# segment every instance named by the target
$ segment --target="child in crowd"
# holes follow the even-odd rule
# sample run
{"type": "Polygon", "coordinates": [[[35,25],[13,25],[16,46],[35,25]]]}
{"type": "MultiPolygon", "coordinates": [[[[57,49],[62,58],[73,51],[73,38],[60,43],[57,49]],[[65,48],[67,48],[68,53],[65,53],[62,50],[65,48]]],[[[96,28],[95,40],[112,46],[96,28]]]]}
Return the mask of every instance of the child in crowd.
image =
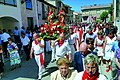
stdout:
{"type": "Polygon", "coordinates": [[[104,34],[102,30],[98,31],[97,35],[98,35],[95,40],[94,45],[95,49],[96,47],[97,52],[97,56],[98,56],[100,60],[100,64],[103,64],[103,60],[104,52],[104,34]]]}
{"type": "Polygon", "coordinates": [[[88,38],[87,37],[86,42],[88,46],[88,51],[93,52],[94,48],[94,39],[92,38],[88,38]]]}
{"type": "Polygon", "coordinates": [[[3,64],[4,66],[3,60],[3,56],[2,52],[3,54],[2,47],[0,44],[0,80],[2,76],[4,71],[3,64]]]}
{"type": "Polygon", "coordinates": [[[16,67],[16,65],[20,65],[18,66],[21,67],[20,62],[21,64],[21,60],[18,52],[18,48],[16,44],[13,42],[12,38],[8,38],[8,43],[9,41],[7,48],[8,51],[10,56],[10,63],[12,67],[11,70],[14,70],[16,67]]]}

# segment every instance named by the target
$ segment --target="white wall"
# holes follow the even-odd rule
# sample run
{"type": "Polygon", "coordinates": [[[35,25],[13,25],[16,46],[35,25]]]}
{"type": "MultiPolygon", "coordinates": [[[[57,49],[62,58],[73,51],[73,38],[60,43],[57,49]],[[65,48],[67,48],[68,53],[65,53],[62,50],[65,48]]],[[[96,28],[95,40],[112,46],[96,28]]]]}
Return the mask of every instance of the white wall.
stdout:
{"type": "Polygon", "coordinates": [[[117,18],[116,15],[116,0],[114,0],[114,25],[118,27],[118,33],[120,33],[120,18],[117,18]]]}
{"type": "MultiPolygon", "coordinates": [[[[19,24],[18,28],[22,26],[21,13],[21,9],[20,11],[21,7],[20,9],[21,1],[20,0],[16,0],[17,4],[17,7],[15,7],[7,5],[0,4],[0,18],[5,17],[11,17],[15,19],[20,23],[17,24],[19,24]]],[[[11,26],[10,25],[10,27],[11,27],[11,26]]]]}
{"type": "Polygon", "coordinates": [[[39,17],[39,22],[38,20],[39,26],[42,24],[42,4],[39,0],[38,3],[38,13],[40,14],[39,17]]]}
{"type": "Polygon", "coordinates": [[[31,0],[32,2],[32,10],[26,9],[26,6],[25,1],[22,5],[21,3],[21,11],[22,19],[22,23],[24,27],[28,27],[28,22],[27,24],[28,20],[27,22],[27,17],[33,17],[33,26],[37,25],[38,23],[37,17],[38,18],[36,14],[37,14],[36,5],[37,7],[36,0],[31,0]]]}

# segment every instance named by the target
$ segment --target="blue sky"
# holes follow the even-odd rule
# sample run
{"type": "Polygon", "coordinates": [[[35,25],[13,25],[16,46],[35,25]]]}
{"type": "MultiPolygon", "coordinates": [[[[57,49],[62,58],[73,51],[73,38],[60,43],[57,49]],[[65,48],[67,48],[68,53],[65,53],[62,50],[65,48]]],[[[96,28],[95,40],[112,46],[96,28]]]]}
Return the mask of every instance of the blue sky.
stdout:
{"type": "Polygon", "coordinates": [[[87,6],[97,4],[107,4],[112,3],[112,0],[62,0],[63,2],[64,3],[69,5],[73,8],[71,9],[77,12],[80,12],[80,7],[83,6],[87,6]]]}

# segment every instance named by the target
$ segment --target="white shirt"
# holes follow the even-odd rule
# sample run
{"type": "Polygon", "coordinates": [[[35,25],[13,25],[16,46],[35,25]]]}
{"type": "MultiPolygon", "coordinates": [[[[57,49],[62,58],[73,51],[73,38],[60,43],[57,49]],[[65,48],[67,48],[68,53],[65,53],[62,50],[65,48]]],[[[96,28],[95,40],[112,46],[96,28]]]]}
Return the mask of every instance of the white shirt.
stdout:
{"type": "Polygon", "coordinates": [[[30,40],[26,35],[23,39],[23,37],[20,38],[23,46],[25,46],[29,44],[30,40]]]}
{"type": "Polygon", "coordinates": [[[50,42],[49,41],[45,41],[46,43],[46,52],[51,51],[50,42]]]}
{"type": "MultiPolygon", "coordinates": [[[[81,71],[83,72],[79,72],[75,77],[74,80],[82,80],[82,78],[84,71],[81,71]]],[[[107,80],[105,76],[101,74],[99,74],[99,78],[96,80],[107,80]]]]}
{"type": "Polygon", "coordinates": [[[19,31],[18,30],[14,30],[14,35],[18,36],[19,35],[19,31]]]}
{"type": "Polygon", "coordinates": [[[88,32],[85,37],[85,43],[87,38],[91,38],[95,40],[96,36],[96,34],[94,32],[91,36],[88,32]]]}
{"type": "Polygon", "coordinates": [[[58,43],[56,43],[56,55],[63,57],[64,57],[66,53],[71,53],[70,44],[69,46],[68,41],[64,41],[63,45],[59,47],[58,43]]]}
{"type": "Polygon", "coordinates": [[[1,46],[2,42],[1,38],[2,34],[0,34],[0,44],[1,46]]]}
{"type": "Polygon", "coordinates": [[[75,43],[75,39],[78,38],[79,38],[77,34],[78,33],[73,33],[73,35],[72,33],[68,39],[69,44],[74,44],[75,43]]]}
{"type": "Polygon", "coordinates": [[[113,43],[116,39],[116,37],[115,37],[112,39],[110,39],[107,35],[106,38],[106,42],[105,51],[108,51],[112,49],[112,45],[113,43]]]}
{"type": "MultiPolygon", "coordinates": [[[[34,50],[34,54],[39,54],[43,52],[44,50],[44,48],[41,48],[38,43],[36,46],[35,41],[33,41],[32,44],[32,49],[34,50]]],[[[43,45],[44,45],[44,40],[41,40],[39,43],[43,45]]]]}
{"type": "Polygon", "coordinates": [[[1,36],[1,40],[3,40],[3,42],[7,42],[9,37],[11,36],[9,34],[5,32],[5,34],[4,32],[1,36]]]}

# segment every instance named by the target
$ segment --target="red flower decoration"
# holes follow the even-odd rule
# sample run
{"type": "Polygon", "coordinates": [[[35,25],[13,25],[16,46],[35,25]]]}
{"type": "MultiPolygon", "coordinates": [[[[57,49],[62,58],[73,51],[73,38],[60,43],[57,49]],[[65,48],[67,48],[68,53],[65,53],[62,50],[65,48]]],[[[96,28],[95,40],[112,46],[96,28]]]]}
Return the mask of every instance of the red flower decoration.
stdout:
{"type": "Polygon", "coordinates": [[[61,32],[64,33],[64,30],[62,28],[61,32]]]}
{"type": "Polygon", "coordinates": [[[65,24],[63,23],[61,23],[60,26],[64,27],[65,24]]]}

